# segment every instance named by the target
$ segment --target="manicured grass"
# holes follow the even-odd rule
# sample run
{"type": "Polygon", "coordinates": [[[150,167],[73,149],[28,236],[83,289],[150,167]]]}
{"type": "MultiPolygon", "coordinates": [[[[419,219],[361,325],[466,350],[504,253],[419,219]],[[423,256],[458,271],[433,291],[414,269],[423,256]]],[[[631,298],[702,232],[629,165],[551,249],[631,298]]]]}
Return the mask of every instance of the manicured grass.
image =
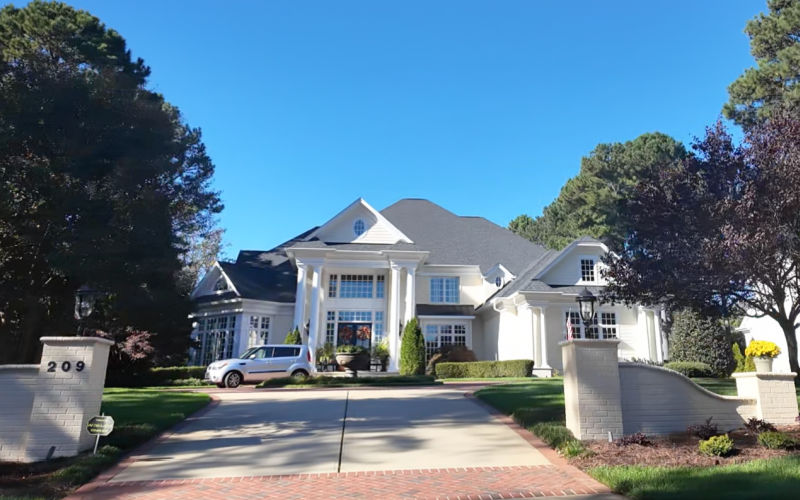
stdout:
{"type": "Polygon", "coordinates": [[[529,379],[524,382],[491,386],[482,389],[474,393],[477,397],[496,408],[500,411],[509,415],[519,408],[531,408],[531,421],[548,422],[565,422],[563,386],[563,378],[553,378],[545,378],[529,379]]]}
{"type": "Polygon", "coordinates": [[[800,486],[800,456],[789,456],[772,459],[755,461],[743,464],[713,467],[682,467],[676,468],[631,466],[597,467],[587,471],[596,479],[606,484],[614,491],[635,499],[724,499],[728,500],[760,498],[781,499],[797,499],[800,486]]]}
{"type": "Polygon", "coordinates": [[[182,392],[169,392],[147,389],[110,388],[105,390],[101,411],[115,419],[115,428],[109,436],[100,440],[101,447],[97,456],[87,452],[79,456],[30,464],[0,463],[0,499],[61,498],[80,485],[87,482],[103,470],[117,461],[122,452],[143,442],[185,418],[192,413],[208,404],[210,397],[206,394],[182,392]]]}
{"type": "Polygon", "coordinates": [[[485,377],[481,378],[451,378],[437,379],[445,383],[479,382],[483,382],[504,383],[504,384],[520,382],[529,382],[533,379],[530,377],[508,377],[490,378],[485,377]]]}
{"type": "Polygon", "coordinates": [[[366,386],[403,386],[432,385],[441,384],[431,376],[419,375],[421,376],[392,376],[378,377],[360,376],[356,378],[319,376],[304,378],[284,377],[272,379],[268,379],[256,386],[258,388],[269,388],[284,387],[301,388],[324,387],[343,387],[366,386]]]}

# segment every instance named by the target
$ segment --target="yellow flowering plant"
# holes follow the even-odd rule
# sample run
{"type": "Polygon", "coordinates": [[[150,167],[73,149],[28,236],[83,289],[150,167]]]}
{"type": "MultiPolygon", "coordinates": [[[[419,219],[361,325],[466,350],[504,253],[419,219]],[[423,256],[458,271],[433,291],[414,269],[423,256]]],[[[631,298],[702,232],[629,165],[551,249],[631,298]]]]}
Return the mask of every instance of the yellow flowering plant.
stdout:
{"type": "Polygon", "coordinates": [[[745,351],[745,356],[756,357],[774,358],[780,354],[780,348],[775,343],[768,341],[754,340],[750,342],[745,351]]]}

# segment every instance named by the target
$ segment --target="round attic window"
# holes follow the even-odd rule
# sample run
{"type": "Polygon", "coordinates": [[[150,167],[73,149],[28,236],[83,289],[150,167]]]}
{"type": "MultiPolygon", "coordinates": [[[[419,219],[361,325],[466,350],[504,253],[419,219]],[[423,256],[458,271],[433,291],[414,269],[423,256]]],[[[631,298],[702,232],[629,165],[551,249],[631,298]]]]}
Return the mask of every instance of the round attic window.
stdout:
{"type": "Polygon", "coordinates": [[[497,287],[501,287],[502,283],[502,277],[499,276],[495,278],[495,284],[497,287]]]}
{"type": "Polygon", "coordinates": [[[362,219],[358,219],[354,222],[353,229],[355,236],[359,236],[363,234],[365,231],[366,227],[364,222],[362,219]]]}

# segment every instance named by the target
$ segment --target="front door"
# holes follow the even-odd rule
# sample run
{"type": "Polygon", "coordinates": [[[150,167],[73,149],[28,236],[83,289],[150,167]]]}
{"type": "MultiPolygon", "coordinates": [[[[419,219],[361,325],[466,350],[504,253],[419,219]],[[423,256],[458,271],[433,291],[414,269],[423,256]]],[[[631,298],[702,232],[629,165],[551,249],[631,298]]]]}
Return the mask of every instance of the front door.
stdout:
{"type": "Polygon", "coordinates": [[[338,328],[338,340],[337,345],[343,345],[347,344],[352,345],[358,345],[364,347],[369,351],[371,347],[371,338],[372,328],[370,323],[360,323],[353,322],[349,323],[339,323],[338,328]]]}

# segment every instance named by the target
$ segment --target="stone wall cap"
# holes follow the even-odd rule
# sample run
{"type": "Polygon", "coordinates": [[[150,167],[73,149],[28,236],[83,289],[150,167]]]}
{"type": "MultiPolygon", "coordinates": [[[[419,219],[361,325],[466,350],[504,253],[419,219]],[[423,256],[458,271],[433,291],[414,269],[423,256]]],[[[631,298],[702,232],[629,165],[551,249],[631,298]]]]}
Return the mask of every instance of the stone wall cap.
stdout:
{"type": "Polygon", "coordinates": [[[114,345],[114,342],[110,340],[97,337],[73,336],[53,336],[51,337],[41,337],[40,341],[47,344],[70,343],[81,343],[90,344],[94,343],[105,344],[110,346],[114,345]]]}
{"type": "Polygon", "coordinates": [[[26,369],[37,370],[40,368],[40,364],[5,364],[0,366],[0,370],[22,370],[26,369]]]}
{"type": "Polygon", "coordinates": [[[573,339],[560,342],[559,345],[562,346],[573,345],[580,346],[603,347],[617,346],[621,341],[620,339],[573,339]]]}
{"type": "Polygon", "coordinates": [[[781,372],[740,372],[738,373],[733,373],[732,376],[734,378],[760,378],[783,379],[793,379],[797,377],[797,374],[793,372],[787,372],[789,373],[781,372]]]}

